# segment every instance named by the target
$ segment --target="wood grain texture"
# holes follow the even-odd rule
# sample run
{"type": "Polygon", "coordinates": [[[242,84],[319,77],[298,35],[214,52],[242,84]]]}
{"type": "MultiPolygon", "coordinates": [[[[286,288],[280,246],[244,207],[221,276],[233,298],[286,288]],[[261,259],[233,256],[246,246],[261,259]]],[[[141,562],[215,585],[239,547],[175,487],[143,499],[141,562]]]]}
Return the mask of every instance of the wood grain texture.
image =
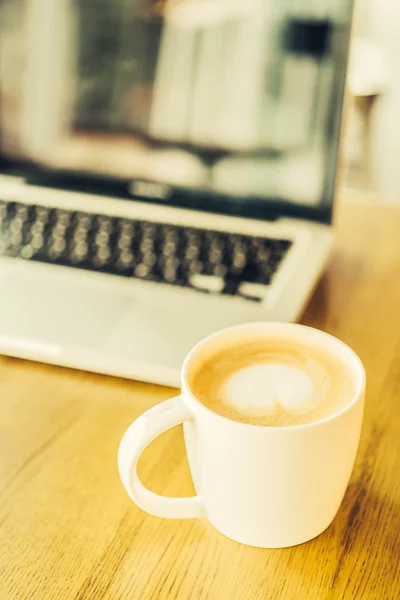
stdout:
{"type": "MultiPolygon", "coordinates": [[[[301,321],[336,335],[356,349],[365,364],[368,378],[366,411],[361,444],[353,476],[342,506],[332,526],[318,538],[301,546],[280,550],[260,550],[242,546],[221,536],[205,520],[167,521],[146,515],[130,502],[117,476],[116,457],[119,441],[127,426],[143,411],[174,394],[168,389],[0,357],[0,600],[157,600],[162,599],[195,600],[288,600],[363,599],[395,600],[400,591],[400,207],[348,202],[338,208],[338,244],[328,267],[301,321]]],[[[180,427],[164,434],[148,448],[140,463],[141,478],[152,490],[168,495],[185,495],[193,493],[180,427]]]]}

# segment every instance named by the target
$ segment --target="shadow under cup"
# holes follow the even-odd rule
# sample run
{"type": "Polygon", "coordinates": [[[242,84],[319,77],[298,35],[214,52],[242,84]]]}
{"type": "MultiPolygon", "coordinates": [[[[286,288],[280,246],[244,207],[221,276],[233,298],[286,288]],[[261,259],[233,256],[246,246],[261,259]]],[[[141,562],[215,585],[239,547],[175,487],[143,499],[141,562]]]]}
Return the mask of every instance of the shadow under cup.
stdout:
{"type": "Polygon", "coordinates": [[[185,442],[194,483],[208,519],[220,532],[237,541],[253,546],[275,548],[300,544],[317,536],[329,526],[338,511],[351,475],[358,446],[362,422],[365,388],[365,372],[359,357],[341,341],[323,332],[300,325],[281,323],[255,323],[231,328],[208,337],[191,351],[184,364],[182,374],[182,400],[193,415],[192,419],[184,422],[185,442]],[[327,417],[307,424],[281,427],[271,427],[247,424],[228,419],[209,409],[194,396],[188,384],[193,372],[209,357],[229,347],[256,339],[278,338],[317,348],[338,358],[348,371],[354,383],[354,394],[341,409],[327,417]]]}

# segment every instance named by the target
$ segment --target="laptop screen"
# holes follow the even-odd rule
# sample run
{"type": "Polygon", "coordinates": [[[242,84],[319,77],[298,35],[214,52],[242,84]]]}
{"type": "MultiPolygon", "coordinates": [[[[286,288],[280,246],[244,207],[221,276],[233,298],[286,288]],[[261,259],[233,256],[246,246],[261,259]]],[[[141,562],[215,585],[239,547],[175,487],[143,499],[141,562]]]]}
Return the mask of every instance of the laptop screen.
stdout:
{"type": "Polygon", "coordinates": [[[329,222],[333,199],[353,0],[96,0],[56,0],[3,0],[0,5],[0,151],[4,168],[21,168],[27,179],[38,183],[208,210],[268,218],[272,213],[305,215],[329,222]]]}

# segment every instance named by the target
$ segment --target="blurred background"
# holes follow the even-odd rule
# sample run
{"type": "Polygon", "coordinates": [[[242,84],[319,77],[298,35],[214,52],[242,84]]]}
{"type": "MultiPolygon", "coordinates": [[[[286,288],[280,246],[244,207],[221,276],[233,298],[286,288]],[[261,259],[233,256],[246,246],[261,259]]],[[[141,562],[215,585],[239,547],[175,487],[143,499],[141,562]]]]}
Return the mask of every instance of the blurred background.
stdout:
{"type": "Polygon", "coordinates": [[[356,3],[354,30],[349,77],[349,86],[352,97],[342,162],[345,174],[345,186],[368,192],[381,201],[399,201],[400,173],[398,166],[398,158],[400,139],[400,67],[400,4],[395,0],[366,0],[356,3]]]}
{"type": "Polygon", "coordinates": [[[193,190],[273,199],[314,206],[323,204],[335,160],[343,71],[347,58],[347,31],[352,3],[347,0],[264,2],[151,0],[106,0],[90,1],[2,0],[0,7],[0,145],[3,156],[27,160],[51,169],[164,182],[193,190]]]}
{"type": "MultiPolygon", "coordinates": [[[[40,56],[40,44],[32,44],[35,34],[26,29],[26,15],[32,3],[26,0],[0,0],[0,137],[2,150],[12,156],[24,155],[57,168],[82,169],[120,176],[158,177],[170,181],[232,193],[265,193],[268,187],[271,194],[292,194],[293,200],[317,202],[321,155],[318,141],[304,153],[289,160],[282,176],[283,181],[300,167],[308,169],[310,185],[294,194],[276,179],[276,156],[281,149],[297,148],[312,135],[310,115],[302,114],[299,128],[298,110],[287,100],[296,89],[296,108],[302,103],[306,112],[313,103],[305,95],[312,93],[314,79],[324,78],[329,92],[329,69],[327,65],[319,72],[311,60],[286,65],[287,90],[284,110],[277,111],[280,65],[269,64],[269,94],[260,106],[257,93],[260,71],[257,67],[258,44],[267,31],[276,27],[290,3],[301,15],[302,5],[315,13],[318,2],[283,2],[281,11],[265,8],[265,20],[260,22],[255,36],[254,23],[238,33],[226,27],[225,37],[237,35],[238,43],[246,45],[246,35],[252,32],[252,54],[232,61],[236,76],[232,80],[244,82],[239,90],[225,86],[224,96],[212,99],[214,114],[210,113],[210,101],[205,105],[202,94],[221,73],[223,57],[217,46],[223,36],[203,35],[203,56],[195,77],[191,62],[199,39],[193,23],[198,21],[195,13],[170,17],[161,40],[162,23],[168,6],[173,8],[174,2],[140,0],[134,3],[117,0],[42,3],[49,22],[58,23],[53,31],[59,50],[64,39],[69,39],[69,48],[58,57],[40,56]],[[43,105],[47,115],[46,136],[42,124],[39,136],[31,117],[33,108],[41,99],[32,97],[27,108],[22,88],[28,61],[36,58],[42,63],[41,77],[50,60],[64,62],[58,67],[60,79],[59,97],[43,105]],[[252,161],[251,174],[245,161],[248,150],[264,151],[264,160],[252,161]],[[244,106],[254,120],[232,128],[244,106]],[[156,66],[160,43],[164,44],[164,63],[156,66]],[[167,89],[173,63],[175,84],[172,93],[167,89]],[[166,151],[165,140],[174,141],[174,151],[166,151]],[[74,7],[73,13],[61,14],[67,4],[74,7]],[[160,117],[166,110],[171,116],[167,124],[160,117]],[[269,122],[260,123],[260,114],[269,114],[269,122]],[[240,154],[240,159],[230,160],[232,150],[240,154]],[[193,153],[191,146],[202,147],[202,152],[193,153]],[[253,90],[253,95],[243,96],[244,89],[253,90]],[[100,74],[98,64],[109,65],[100,74]],[[55,141],[55,134],[62,129],[64,134],[55,141]],[[78,65],[78,72],[73,74],[71,64],[78,65]],[[210,63],[207,53],[219,59],[210,63]],[[237,104],[225,101],[235,95],[237,104]],[[298,98],[299,90],[303,90],[304,98],[298,98]],[[73,48],[72,38],[79,41],[73,48]],[[190,90],[195,91],[189,103],[190,90]],[[136,65],[138,56],[145,57],[136,65]],[[298,86],[299,77],[305,84],[298,86]],[[136,171],[132,173],[132,158],[136,171]]],[[[348,114],[345,145],[341,160],[345,186],[377,194],[383,200],[397,200],[400,183],[400,171],[397,167],[397,153],[400,142],[400,69],[396,67],[400,59],[400,6],[397,0],[366,0],[357,3],[349,83],[352,100],[348,114]]],[[[244,3],[238,3],[236,19],[245,19],[244,3]]],[[[337,18],[346,2],[327,3],[323,6],[334,5],[337,18]]],[[[215,23],[223,22],[223,12],[216,10],[212,17],[215,23]]],[[[275,39],[269,32],[270,45],[275,39]]]]}

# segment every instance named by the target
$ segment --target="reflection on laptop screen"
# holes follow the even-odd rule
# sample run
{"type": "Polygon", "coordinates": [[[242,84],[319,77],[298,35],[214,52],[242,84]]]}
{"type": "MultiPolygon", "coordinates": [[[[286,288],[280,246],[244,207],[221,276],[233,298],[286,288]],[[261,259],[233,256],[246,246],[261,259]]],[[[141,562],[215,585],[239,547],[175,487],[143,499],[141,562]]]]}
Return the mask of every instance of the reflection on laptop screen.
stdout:
{"type": "Polygon", "coordinates": [[[280,201],[316,207],[332,202],[352,7],[353,0],[99,0],[95,2],[62,1],[54,11],[42,0],[4,0],[0,7],[0,138],[2,153],[60,171],[104,176],[131,181],[133,193],[152,196],[152,183],[203,193],[265,202],[280,201]],[[47,74],[35,77],[28,73],[47,69],[47,74]],[[52,52],[44,51],[47,35],[52,52]],[[63,82],[63,94],[57,82],[63,82]]]}

